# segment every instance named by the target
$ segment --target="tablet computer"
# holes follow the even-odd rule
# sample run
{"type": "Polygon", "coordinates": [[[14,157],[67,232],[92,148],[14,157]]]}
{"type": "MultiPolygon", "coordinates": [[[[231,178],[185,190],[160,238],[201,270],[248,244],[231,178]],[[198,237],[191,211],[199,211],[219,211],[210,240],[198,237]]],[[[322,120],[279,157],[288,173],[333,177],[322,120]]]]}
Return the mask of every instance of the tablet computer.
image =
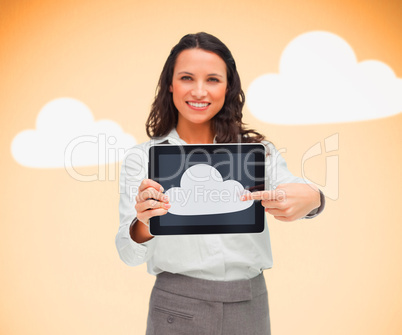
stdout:
{"type": "Polygon", "coordinates": [[[265,183],[265,148],[263,144],[246,144],[237,144],[173,145],[165,144],[152,146],[149,150],[149,162],[148,173],[149,177],[162,185],[171,205],[167,214],[150,218],[150,234],[155,235],[210,234],[245,233],[256,233],[264,231],[264,209],[260,201],[240,201],[241,194],[255,190],[263,190],[265,183]]]}

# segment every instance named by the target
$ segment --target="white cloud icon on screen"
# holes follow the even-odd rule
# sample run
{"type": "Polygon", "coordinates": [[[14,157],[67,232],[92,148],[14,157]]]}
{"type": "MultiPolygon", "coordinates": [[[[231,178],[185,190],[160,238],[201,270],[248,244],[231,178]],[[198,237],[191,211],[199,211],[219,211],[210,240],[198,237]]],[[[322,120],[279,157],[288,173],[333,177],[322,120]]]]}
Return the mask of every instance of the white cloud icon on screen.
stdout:
{"type": "Polygon", "coordinates": [[[283,52],[280,61],[279,73],[269,73],[256,78],[250,85],[247,91],[247,104],[250,111],[254,116],[263,121],[276,124],[309,124],[347,122],[368,120],[395,115],[402,112],[402,79],[397,77],[391,68],[384,63],[376,60],[357,61],[354,51],[348,43],[340,37],[328,32],[316,31],[302,34],[290,42],[283,52]]]}
{"type": "Polygon", "coordinates": [[[11,146],[11,151],[14,158],[20,165],[36,168],[56,168],[100,165],[114,163],[122,159],[124,155],[124,151],[135,145],[136,141],[132,136],[124,132],[116,122],[109,120],[103,120],[95,121],[91,110],[81,101],[71,98],[58,98],[47,103],[39,112],[36,122],[36,129],[23,130],[14,137],[11,146]]]}
{"type": "Polygon", "coordinates": [[[181,178],[180,187],[175,187],[168,189],[165,193],[169,198],[170,206],[169,213],[177,215],[203,215],[222,214],[236,212],[244,210],[252,206],[254,201],[240,201],[240,196],[248,192],[241,183],[235,180],[228,180],[224,181],[218,170],[213,167],[206,164],[196,164],[185,171],[181,178]]]}

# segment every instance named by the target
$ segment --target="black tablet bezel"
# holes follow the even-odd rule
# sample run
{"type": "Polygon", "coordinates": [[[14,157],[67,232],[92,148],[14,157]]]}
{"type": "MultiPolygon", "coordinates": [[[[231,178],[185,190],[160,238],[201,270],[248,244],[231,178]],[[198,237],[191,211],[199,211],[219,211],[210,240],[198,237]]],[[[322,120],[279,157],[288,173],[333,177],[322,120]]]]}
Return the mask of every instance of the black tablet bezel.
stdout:
{"type": "MultiPolygon", "coordinates": [[[[160,178],[159,173],[159,155],[174,154],[184,155],[201,153],[219,154],[219,151],[225,150],[235,154],[242,154],[253,153],[255,158],[253,171],[256,182],[255,189],[264,189],[265,173],[265,148],[263,144],[257,143],[242,143],[240,144],[225,144],[179,145],[162,144],[151,146],[149,150],[149,157],[148,174],[149,178],[159,182],[160,178]]],[[[181,225],[175,226],[164,226],[159,222],[163,220],[163,216],[155,216],[150,219],[150,233],[155,236],[160,235],[182,235],[205,234],[220,234],[243,233],[261,233],[264,229],[264,219],[265,211],[260,201],[256,201],[253,205],[255,209],[255,220],[254,224],[217,225],[193,225],[185,226],[181,225]]]]}

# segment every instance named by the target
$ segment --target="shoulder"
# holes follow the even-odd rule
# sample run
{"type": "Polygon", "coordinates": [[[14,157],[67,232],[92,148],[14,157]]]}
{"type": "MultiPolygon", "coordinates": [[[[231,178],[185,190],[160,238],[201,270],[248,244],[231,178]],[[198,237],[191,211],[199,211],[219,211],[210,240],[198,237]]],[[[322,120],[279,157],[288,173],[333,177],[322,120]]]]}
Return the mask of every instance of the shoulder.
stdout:
{"type": "Polygon", "coordinates": [[[148,152],[152,141],[148,141],[136,145],[126,150],[124,154],[124,158],[123,161],[127,161],[133,159],[137,156],[142,157],[146,157],[148,156],[148,152]]]}
{"type": "Polygon", "coordinates": [[[136,165],[147,166],[149,159],[149,150],[152,146],[169,143],[172,144],[179,144],[174,135],[176,130],[172,130],[170,133],[165,136],[152,138],[149,140],[136,145],[126,150],[125,151],[123,157],[123,165],[136,165]]]}
{"type": "Polygon", "coordinates": [[[152,138],[149,140],[145,142],[140,143],[124,151],[124,161],[129,160],[129,159],[137,156],[142,157],[148,157],[149,153],[149,150],[152,146],[164,143],[167,139],[168,138],[165,137],[161,138],[152,138]]]}
{"type": "Polygon", "coordinates": [[[263,140],[262,142],[261,140],[261,144],[263,144],[265,148],[266,152],[266,156],[269,156],[276,155],[278,151],[273,143],[267,140],[263,140]]]}

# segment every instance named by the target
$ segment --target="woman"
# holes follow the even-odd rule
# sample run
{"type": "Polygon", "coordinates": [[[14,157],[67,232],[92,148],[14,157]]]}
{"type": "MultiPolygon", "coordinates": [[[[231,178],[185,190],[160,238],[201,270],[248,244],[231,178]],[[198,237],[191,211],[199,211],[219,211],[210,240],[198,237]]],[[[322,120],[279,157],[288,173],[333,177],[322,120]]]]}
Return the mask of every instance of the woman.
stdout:
{"type": "Polygon", "coordinates": [[[242,119],[242,110],[245,100],[235,62],[228,48],[217,37],[204,33],[185,35],[172,50],[165,64],[159,80],[158,90],[145,128],[152,141],[137,146],[126,155],[121,172],[120,227],[115,241],[121,260],[132,266],[147,262],[149,274],[158,275],[151,296],[146,334],[231,334],[270,334],[270,327],[267,292],[262,270],[273,267],[268,227],[260,234],[194,235],[186,236],[163,236],[153,237],[149,232],[148,222],[151,217],[166,214],[170,208],[169,199],[164,195],[161,185],[147,178],[145,170],[148,163],[147,151],[151,144],[166,142],[176,144],[254,142],[263,142],[267,148],[267,172],[270,182],[267,190],[246,195],[243,200],[260,200],[266,211],[282,222],[316,216],[324,207],[323,197],[317,188],[292,175],[287,169],[285,162],[272,144],[264,140],[264,136],[253,130],[245,129],[242,119]]]}

